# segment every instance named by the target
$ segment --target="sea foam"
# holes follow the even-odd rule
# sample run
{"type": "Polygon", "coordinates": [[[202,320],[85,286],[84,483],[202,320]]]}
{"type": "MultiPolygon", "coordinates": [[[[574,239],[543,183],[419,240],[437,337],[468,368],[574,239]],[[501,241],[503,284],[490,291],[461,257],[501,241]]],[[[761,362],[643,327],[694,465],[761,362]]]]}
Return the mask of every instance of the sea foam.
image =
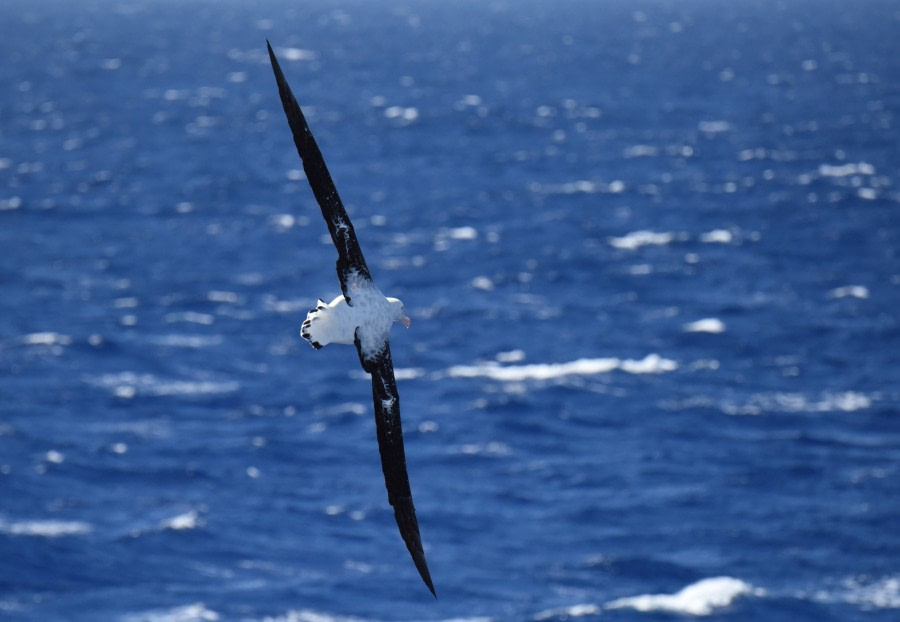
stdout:
{"type": "Polygon", "coordinates": [[[476,378],[481,377],[503,382],[519,382],[529,380],[552,380],[572,376],[583,376],[607,373],[618,370],[633,374],[662,373],[676,370],[678,366],[676,361],[663,358],[653,352],[640,360],[622,359],[614,357],[606,358],[580,359],[564,363],[553,363],[504,366],[494,361],[489,361],[473,365],[458,365],[447,369],[448,376],[460,378],[476,378]]]}
{"type": "Polygon", "coordinates": [[[631,608],[641,612],[664,611],[685,615],[704,616],[712,614],[715,610],[729,606],[739,596],[750,594],[762,595],[762,591],[741,580],[725,576],[704,579],[692,584],[673,594],[648,594],[614,600],[606,605],[607,609],[631,608]]]}
{"type": "Polygon", "coordinates": [[[80,521],[39,520],[10,522],[0,519],[0,533],[15,535],[56,538],[57,537],[86,534],[92,531],[92,526],[88,523],[80,521]]]}

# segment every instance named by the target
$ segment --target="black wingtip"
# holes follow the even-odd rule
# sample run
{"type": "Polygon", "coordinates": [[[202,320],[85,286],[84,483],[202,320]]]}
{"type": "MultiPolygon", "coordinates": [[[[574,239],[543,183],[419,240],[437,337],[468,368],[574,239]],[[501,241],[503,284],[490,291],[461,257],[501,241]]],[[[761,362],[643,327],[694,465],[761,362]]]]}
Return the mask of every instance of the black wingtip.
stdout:
{"type": "Polygon", "coordinates": [[[396,521],[402,537],[417,569],[423,581],[435,598],[437,598],[436,593],[427,564],[421,542],[414,506],[410,497],[396,498],[393,503],[396,521]]]}
{"type": "Polygon", "coordinates": [[[271,44],[267,38],[266,40],[268,53],[270,58],[270,61],[275,71],[276,75],[281,74],[280,66],[271,44]]]}

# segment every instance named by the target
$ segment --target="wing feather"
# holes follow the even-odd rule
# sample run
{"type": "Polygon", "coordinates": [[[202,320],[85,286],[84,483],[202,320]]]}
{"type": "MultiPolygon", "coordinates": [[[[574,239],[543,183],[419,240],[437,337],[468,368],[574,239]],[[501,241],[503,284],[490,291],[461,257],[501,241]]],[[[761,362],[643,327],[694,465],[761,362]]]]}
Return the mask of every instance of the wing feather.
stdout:
{"type": "Polygon", "coordinates": [[[343,205],[325,162],[301,109],[284,76],[271,45],[267,42],[268,51],[278,87],[280,97],[306,176],[324,217],[333,242],[338,252],[337,271],[344,296],[350,305],[354,275],[370,281],[371,277],[352,224],[343,205]]]}
{"type": "Polygon", "coordinates": [[[358,335],[355,342],[363,369],[371,375],[377,434],[382,466],[389,502],[394,509],[395,518],[401,535],[420,575],[432,594],[436,595],[423,550],[407,472],[400,414],[400,402],[395,379],[389,342],[385,339],[382,349],[376,353],[365,353],[358,335]]]}

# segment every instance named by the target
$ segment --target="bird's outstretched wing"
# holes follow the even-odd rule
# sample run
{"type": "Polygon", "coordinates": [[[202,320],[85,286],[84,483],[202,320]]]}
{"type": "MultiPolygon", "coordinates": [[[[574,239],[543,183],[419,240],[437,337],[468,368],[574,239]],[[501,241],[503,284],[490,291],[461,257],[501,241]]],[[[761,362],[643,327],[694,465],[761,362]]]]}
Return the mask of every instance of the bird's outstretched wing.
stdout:
{"type": "Polygon", "coordinates": [[[351,222],[342,203],[324,160],[305,118],[285,78],[272,48],[267,40],[268,51],[278,88],[281,101],[290,126],[298,153],[302,161],[306,176],[327,224],[332,240],[338,252],[337,271],[343,294],[348,303],[352,305],[351,298],[355,283],[371,281],[371,277],[351,222]]]}
{"type": "Polygon", "coordinates": [[[407,472],[400,414],[400,405],[393,367],[389,342],[385,337],[382,348],[376,352],[367,352],[360,340],[358,328],[355,343],[363,369],[371,375],[378,442],[389,503],[394,507],[395,518],[401,535],[420,575],[432,594],[436,595],[427,565],[421,540],[407,472]]]}

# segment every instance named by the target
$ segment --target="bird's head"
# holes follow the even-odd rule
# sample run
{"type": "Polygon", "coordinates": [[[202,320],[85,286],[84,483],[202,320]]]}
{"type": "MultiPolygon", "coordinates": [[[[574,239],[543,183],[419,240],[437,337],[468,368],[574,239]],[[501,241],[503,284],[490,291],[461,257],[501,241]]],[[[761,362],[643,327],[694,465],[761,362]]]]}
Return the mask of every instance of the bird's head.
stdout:
{"type": "Polygon", "coordinates": [[[394,314],[393,318],[395,322],[399,322],[405,326],[408,330],[411,324],[411,321],[409,317],[405,315],[403,302],[398,299],[391,297],[387,297],[387,301],[388,301],[394,314]]]}

